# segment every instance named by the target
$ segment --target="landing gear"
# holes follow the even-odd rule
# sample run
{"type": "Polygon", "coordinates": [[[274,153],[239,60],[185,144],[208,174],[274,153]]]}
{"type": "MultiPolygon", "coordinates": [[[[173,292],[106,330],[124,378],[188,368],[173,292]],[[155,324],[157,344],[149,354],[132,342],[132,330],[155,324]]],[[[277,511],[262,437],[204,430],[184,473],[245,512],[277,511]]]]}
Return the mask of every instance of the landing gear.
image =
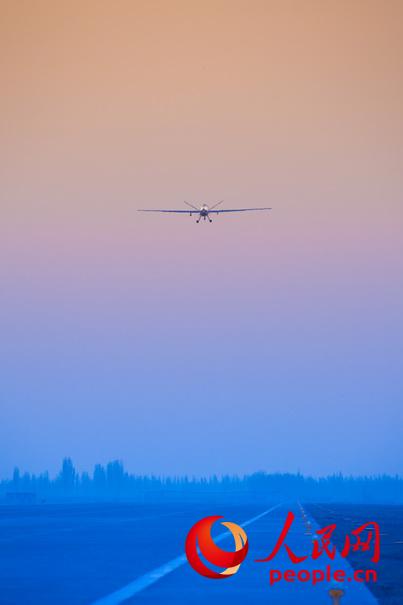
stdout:
{"type": "Polygon", "coordinates": [[[213,222],[209,215],[207,213],[205,214],[201,214],[196,221],[196,223],[199,223],[202,218],[203,218],[204,221],[208,220],[210,224],[211,223],[213,222]]]}

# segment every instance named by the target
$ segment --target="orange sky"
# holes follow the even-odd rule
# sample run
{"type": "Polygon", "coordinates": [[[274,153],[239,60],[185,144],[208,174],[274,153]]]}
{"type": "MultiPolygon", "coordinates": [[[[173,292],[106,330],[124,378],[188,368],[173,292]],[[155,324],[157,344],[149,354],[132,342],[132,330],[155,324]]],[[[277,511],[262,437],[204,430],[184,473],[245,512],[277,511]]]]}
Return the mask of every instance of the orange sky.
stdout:
{"type": "MultiPolygon", "coordinates": [[[[244,171],[249,187],[252,180],[260,189],[264,179],[291,174],[321,177],[324,171],[342,178],[354,178],[349,169],[353,161],[355,175],[361,176],[375,167],[394,179],[401,170],[402,151],[403,53],[402,25],[403,4],[391,1],[197,2],[46,2],[2,2],[0,25],[2,168],[6,181],[11,180],[10,205],[16,180],[21,176],[32,184],[31,197],[52,168],[55,187],[69,176],[87,188],[95,172],[107,169],[112,188],[118,182],[134,193],[146,189],[152,205],[160,188],[149,189],[150,171],[175,195],[178,175],[196,191],[216,196],[217,189],[228,188],[235,172],[244,171]]],[[[58,210],[63,214],[62,199],[58,210]]]]}

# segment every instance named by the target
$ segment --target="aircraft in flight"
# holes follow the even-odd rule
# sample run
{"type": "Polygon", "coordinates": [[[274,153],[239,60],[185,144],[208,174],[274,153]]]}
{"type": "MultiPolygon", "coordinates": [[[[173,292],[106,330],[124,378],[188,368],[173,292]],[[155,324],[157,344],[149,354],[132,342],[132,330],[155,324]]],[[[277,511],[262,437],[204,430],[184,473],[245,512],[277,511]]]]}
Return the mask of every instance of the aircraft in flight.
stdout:
{"type": "Polygon", "coordinates": [[[212,224],[211,214],[217,214],[235,212],[262,211],[270,210],[272,209],[267,207],[251,208],[223,209],[215,209],[224,201],[222,200],[210,207],[204,202],[199,208],[185,201],[185,202],[190,208],[190,210],[180,209],[140,209],[137,211],[144,212],[176,213],[183,214],[188,214],[191,216],[194,214],[199,215],[195,223],[199,223],[202,217],[204,221],[208,220],[212,224]]]}

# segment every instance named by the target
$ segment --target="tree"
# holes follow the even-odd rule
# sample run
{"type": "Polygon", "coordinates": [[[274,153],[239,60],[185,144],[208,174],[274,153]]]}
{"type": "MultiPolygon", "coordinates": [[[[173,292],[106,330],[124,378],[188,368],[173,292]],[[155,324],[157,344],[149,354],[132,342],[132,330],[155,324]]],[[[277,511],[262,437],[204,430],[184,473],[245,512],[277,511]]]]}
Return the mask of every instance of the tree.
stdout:
{"type": "Polygon", "coordinates": [[[61,472],[59,477],[61,482],[63,493],[70,494],[74,491],[76,479],[76,472],[73,464],[71,458],[66,458],[63,460],[61,472]]]}

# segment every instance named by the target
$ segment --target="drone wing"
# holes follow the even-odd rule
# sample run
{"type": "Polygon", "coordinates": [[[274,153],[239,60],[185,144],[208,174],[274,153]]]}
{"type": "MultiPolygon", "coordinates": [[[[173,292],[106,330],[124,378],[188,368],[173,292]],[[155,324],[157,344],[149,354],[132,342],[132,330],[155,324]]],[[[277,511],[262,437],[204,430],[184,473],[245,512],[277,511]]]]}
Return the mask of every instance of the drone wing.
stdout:
{"type": "Polygon", "coordinates": [[[247,208],[229,209],[211,210],[210,212],[218,214],[219,213],[237,212],[256,211],[263,211],[270,210],[273,208],[266,207],[262,207],[260,208],[247,208]]]}
{"type": "Polygon", "coordinates": [[[188,214],[196,212],[200,212],[197,210],[186,210],[166,209],[138,209],[139,212],[152,212],[171,213],[183,213],[188,214]]]}

